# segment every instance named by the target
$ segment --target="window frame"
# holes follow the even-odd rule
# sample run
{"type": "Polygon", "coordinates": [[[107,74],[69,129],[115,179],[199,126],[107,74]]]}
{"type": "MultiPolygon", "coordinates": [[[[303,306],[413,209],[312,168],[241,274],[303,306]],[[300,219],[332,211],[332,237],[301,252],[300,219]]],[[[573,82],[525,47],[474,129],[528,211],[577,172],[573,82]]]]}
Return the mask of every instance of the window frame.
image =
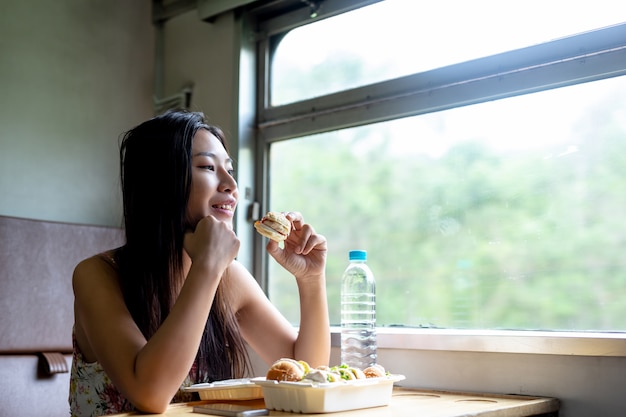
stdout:
{"type": "MultiPolygon", "coordinates": [[[[317,17],[311,19],[309,6],[285,1],[269,10],[265,6],[250,10],[252,37],[256,48],[255,70],[256,88],[255,154],[254,161],[255,185],[254,193],[260,212],[268,210],[268,165],[270,145],[275,142],[313,134],[422,114],[592,81],[626,75],[626,23],[616,25],[527,47],[318,97],[278,106],[270,106],[270,61],[274,40],[293,28],[377,2],[358,0],[326,0],[317,17]]],[[[600,356],[626,356],[626,333],[525,331],[391,328],[377,328],[379,348],[455,351],[600,356]]],[[[267,290],[267,255],[263,251],[262,241],[257,235],[253,247],[253,270],[267,290]]],[[[332,344],[339,347],[339,328],[333,328],[332,344]]]]}
{"type": "Polygon", "coordinates": [[[271,106],[269,96],[269,59],[271,51],[270,32],[260,41],[261,72],[258,79],[260,100],[257,109],[259,140],[269,143],[290,138],[449,109],[462,106],[622,75],[626,75],[626,23],[498,54],[323,96],[278,106],[271,106]]]}

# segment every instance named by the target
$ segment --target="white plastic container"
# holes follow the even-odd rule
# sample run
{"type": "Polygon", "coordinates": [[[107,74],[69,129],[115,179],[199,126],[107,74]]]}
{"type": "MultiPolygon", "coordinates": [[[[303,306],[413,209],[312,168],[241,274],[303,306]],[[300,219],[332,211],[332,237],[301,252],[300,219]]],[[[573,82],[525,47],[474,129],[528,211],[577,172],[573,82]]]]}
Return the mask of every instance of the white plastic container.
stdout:
{"type": "Polygon", "coordinates": [[[383,406],[389,405],[394,383],[406,378],[402,375],[391,375],[383,378],[372,378],[331,383],[299,382],[281,382],[259,378],[253,378],[252,382],[262,387],[266,408],[281,411],[301,413],[326,413],[383,406]]]}
{"type": "Polygon", "coordinates": [[[190,392],[197,392],[201,400],[246,400],[263,398],[263,392],[261,387],[253,382],[249,379],[235,379],[231,380],[218,381],[211,383],[205,383],[197,384],[182,388],[183,391],[190,392]]]}

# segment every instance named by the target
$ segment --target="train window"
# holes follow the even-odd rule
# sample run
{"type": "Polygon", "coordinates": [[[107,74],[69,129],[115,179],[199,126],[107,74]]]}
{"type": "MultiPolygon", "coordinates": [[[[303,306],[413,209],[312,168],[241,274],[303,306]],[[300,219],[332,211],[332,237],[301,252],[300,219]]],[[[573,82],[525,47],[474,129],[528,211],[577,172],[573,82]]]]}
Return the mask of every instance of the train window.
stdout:
{"type": "Polygon", "coordinates": [[[569,35],[618,23],[623,20],[625,8],[623,4],[614,0],[599,0],[592,2],[573,2],[569,0],[532,0],[504,6],[501,0],[439,0],[426,3],[412,0],[385,0],[351,12],[342,14],[294,29],[281,41],[274,55],[271,77],[271,105],[279,105],[331,93],[497,53],[532,45],[569,35]]]}
{"type": "MultiPolygon", "coordinates": [[[[621,255],[626,232],[620,217],[626,202],[626,78],[626,28],[618,2],[531,1],[518,8],[487,0],[430,2],[428,6],[409,0],[362,1],[325,0],[327,17],[297,21],[293,12],[261,22],[257,32],[259,57],[257,124],[258,141],[264,151],[257,192],[273,210],[299,210],[329,241],[327,276],[331,323],[339,324],[339,283],[350,249],[366,249],[377,280],[378,326],[419,328],[625,332],[626,305],[618,298],[626,291],[626,262],[621,255]],[[349,12],[342,9],[349,3],[355,7],[349,12]]],[[[273,262],[263,264],[269,297],[294,324],[299,320],[298,302],[288,295],[296,292],[294,280],[273,262]]]]}
{"type": "MultiPolygon", "coordinates": [[[[397,120],[302,137],[272,144],[270,165],[271,199],[274,209],[302,209],[305,218],[329,239],[328,285],[331,322],[339,323],[339,280],[351,248],[366,248],[377,279],[378,324],[460,329],[526,329],[623,331],[626,308],[621,296],[626,292],[626,261],[622,255],[626,232],[622,217],[626,201],[626,131],[626,76],[588,83],[397,120]]],[[[280,295],[294,291],[292,279],[271,263],[269,297],[294,321],[298,319],[297,300],[280,295]]]]}

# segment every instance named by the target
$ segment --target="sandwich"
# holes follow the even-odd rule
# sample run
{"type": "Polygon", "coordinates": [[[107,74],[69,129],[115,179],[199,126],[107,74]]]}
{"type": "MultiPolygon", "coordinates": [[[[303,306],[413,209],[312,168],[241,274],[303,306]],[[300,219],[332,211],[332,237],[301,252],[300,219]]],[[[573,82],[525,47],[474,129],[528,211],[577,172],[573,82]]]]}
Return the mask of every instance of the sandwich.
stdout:
{"type": "Polygon", "coordinates": [[[281,212],[269,211],[262,219],[255,222],[254,225],[255,229],[262,235],[277,242],[285,241],[291,230],[291,222],[281,212]]]}

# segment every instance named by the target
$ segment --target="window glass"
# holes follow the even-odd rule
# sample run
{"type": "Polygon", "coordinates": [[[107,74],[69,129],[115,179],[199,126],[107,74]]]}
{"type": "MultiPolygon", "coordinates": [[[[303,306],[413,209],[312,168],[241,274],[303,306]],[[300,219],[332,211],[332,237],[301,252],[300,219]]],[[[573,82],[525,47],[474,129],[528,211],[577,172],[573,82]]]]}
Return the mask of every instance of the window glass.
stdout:
{"type": "Polygon", "coordinates": [[[531,45],[622,22],[626,13],[626,2],[611,0],[579,1],[563,0],[530,0],[515,3],[498,0],[440,0],[427,2],[412,0],[385,0],[352,12],[325,19],[294,29],[282,39],[273,56],[271,76],[271,105],[280,105],[461,62],[531,45]]]}
{"type": "MultiPolygon", "coordinates": [[[[270,153],[271,205],[273,210],[298,210],[329,241],[327,283],[332,324],[339,324],[339,283],[351,249],[366,249],[377,281],[377,320],[379,326],[402,325],[424,327],[481,329],[527,329],[625,331],[626,258],[622,255],[626,239],[623,217],[626,201],[626,76],[598,81],[429,114],[274,143],[270,153]]],[[[295,281],[270,259],[269,293],[272,300],[295,324],[299,317],[295,281]]]]}

